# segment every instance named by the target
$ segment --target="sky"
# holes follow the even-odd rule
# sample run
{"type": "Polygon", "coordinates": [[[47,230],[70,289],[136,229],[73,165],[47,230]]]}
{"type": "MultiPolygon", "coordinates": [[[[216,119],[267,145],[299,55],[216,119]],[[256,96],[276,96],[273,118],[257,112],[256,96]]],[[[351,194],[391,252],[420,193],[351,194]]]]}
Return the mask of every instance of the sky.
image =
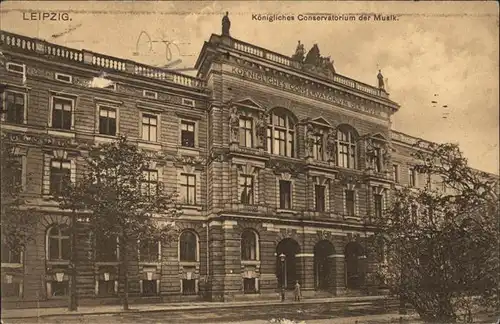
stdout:
{"type": "MultiPolygon", "coordinates": [[[[390,2],[386,1],[362,2],[251,1],[231,2],[227,1],[179,2],[155,1],[125,2],[3,1],[0,8],[0,28],[4,30],[42,39],[65,46],[92,51],[157,66],[169,65],[176,69],[193,68],[199,52],[212,33],[220,34],[222,14],[228,10],[231,21],[231,37],[286,55],[293,55],[299,39],[307,50],[317,43],[322,56],[330,56],[339,74],[376,86],[378,69],[382,70],[391,99],[402,105],[394,117],[393,129],[432,141],[458,143],[473,167],[498,174],[499,166],[499,19],[497,2],[390,2]],[[326,13],[334,15],[354,14],[356,21],[298,21],[298,15],[307,13],[326,13]],[[288,14],[295,16],[295,21],[260,21],[252,18],[259,14],[288,14]],[[47,20],[32,19],[32,13],[37,17],[40,12],[55,13],[59,20],[47,20]],[[396,15],[394,21],[374,21],[373,14],[396,15]],[[358,20],[362,14],[371,17],[369,21],[358,20]],[[163,41],[171,42],[170,53],[163,41]]],[[[191,75],[196,71],[182,70],[191,75]]]]}

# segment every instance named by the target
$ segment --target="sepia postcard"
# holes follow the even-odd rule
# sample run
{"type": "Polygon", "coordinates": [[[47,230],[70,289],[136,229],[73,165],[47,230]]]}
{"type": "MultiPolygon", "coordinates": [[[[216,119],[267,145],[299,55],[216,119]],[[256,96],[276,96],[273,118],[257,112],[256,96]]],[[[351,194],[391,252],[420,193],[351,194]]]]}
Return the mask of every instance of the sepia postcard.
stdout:
{"type": "Polygon", "coordinates": [[[1,323],[291,323],[499,323],[500,232],[499,227],[499,3],[484,1],[10,1],[0,3],[1,226],[1,323]]]}

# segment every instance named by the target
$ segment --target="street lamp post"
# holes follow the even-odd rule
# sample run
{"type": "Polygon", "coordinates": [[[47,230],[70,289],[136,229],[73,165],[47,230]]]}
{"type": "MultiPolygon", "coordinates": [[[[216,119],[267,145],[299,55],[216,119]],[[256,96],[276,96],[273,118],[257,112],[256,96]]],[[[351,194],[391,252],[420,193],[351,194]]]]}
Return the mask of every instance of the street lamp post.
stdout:
{"type": "Polygon", "coordinates": [[[282,253],[278,256],[280,257],[281,265],[281,272],[282,276],[281,285],[281,301],[284,301],[285,299],[285,261],[286,255],[282,253]]]}

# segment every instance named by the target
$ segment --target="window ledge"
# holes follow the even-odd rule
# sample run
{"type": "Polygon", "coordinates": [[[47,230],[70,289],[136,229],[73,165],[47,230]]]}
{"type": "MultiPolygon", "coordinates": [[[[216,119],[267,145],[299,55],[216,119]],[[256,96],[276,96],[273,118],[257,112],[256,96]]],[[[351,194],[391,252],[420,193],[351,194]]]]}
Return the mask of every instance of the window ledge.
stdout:
{"type": "Polygon", "coordinates": [[[115,136],[102,134],[98,134],[94,136],[94,140],[97,142],[108,143],[110,143],[117,140],[117,137],[115,136]]]}
{"type": "Polygon", "coordinates": [[[201,211],[203,210],[203,206],[201,205],[194,205],[184,204],[180,204],[180,206],[182,209],[193,210],[201,211]]]}
{"type": "Polygon", "coordinates": [[[2,128],[8,130],[18,131],[23,132],[27,132],[29,128],[25,127],[19,125],[25,125],[25,123],[23,124],[7,124],[7,122],[3,121],[2,122],[2,128]]]}
{"type": "Polygon", "coordinates": [[[278,208],[276,212],[279,213],[294,214],[298,214],[298,212],[294,210],[288,209],[282,209],[278,208]]]}
{"type": "Polygon", "coordinates": [[[187,155],[199,156],[200,155],[199,148],[195,147],[190,147],[178,146],[178,153],[182,154],[187,155]]]}
{"type": "Polygon", "coordinates": [[[98,266],[116,266],[121,262],[117,261],[97,261],[94,263],[98,266]]]}
{"type": "Polygon", "coordinates": [[[1,267],[4,268],[22,268],[23,266],[23,264],[21,263],[1,263],[1,267]]]}
{"type": "Polygon", "coordinates": [[[160,143],[156,142],[150,142],[142,140],[143,141],[139,140],[141,141],[138,141],[138,147],[151,150],[160,151],[162,147],[160,143]]]}
{"type": "Polygon", "coordinates": [[[69,138],[75,138],[76,136],[74,131],[72,130],[68,130],[50,129],[47,131],[49,135],[64,137],[69,138]]]}
{"type": "Polygon", "coordinates": [[[47,265],[52,266],[65,265],[69,265],[70,263],[70,261],[68,260],[47,260],[47,265]]]}
{"type": "Polygon", "coordinates": [[[189,267],[194,267],[198,265],[199,263],[199,261],[179,261],[179,265],[189,267]]]}
{"type": "Polygon", "coordinates": [[[261,261],[259,260],[241,260],[241,264],[244,265],[260,265],[261,263],[261,261]]]}
{"type": "Polygon", "coordinates": [[[139,265],[148,266],[157,266],[161,265],[161,262],[159,261],[152,262],[146,261],[139,261],[139,265]]]}

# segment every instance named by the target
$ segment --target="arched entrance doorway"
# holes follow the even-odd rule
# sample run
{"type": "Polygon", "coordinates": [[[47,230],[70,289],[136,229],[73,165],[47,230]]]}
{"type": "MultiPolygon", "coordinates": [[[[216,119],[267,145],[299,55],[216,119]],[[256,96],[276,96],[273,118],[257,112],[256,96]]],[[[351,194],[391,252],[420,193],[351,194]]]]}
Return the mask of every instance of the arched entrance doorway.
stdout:
{"type": "Polygon", "coordinates": [[[300,250],[299,244],[294,240],[290,238],[286,238],[279,242],[276,249],[276,275],[278,279],[278,287],[282,289],[283,285],[285,289],[294,289],[295,281],[299,279],[297,275],[296,260],[296,254],[298,254],[300,250]],[[282,261],[280,256],[283,254],[285,259],[282,261]]]}
{"type": "Polygon", "coordinates": [[[346,245],[345,250],[345,267],[346,287],[349,289],[357,289],[361,288],[364,283],[364,278],[363,267],[365,257],[364,252],[362,247],[359,243],[351,242],[346,245]]]}
{"type": "Polygon", "coordinates": [[[334,272],[335,270],[334,259],[329,257],[335,253],[333,244],[327,240],[321,240],[315,245],[314,250],[314,277],[315,289],[320,290],[327,291],[334,287],[334,272]]]}

